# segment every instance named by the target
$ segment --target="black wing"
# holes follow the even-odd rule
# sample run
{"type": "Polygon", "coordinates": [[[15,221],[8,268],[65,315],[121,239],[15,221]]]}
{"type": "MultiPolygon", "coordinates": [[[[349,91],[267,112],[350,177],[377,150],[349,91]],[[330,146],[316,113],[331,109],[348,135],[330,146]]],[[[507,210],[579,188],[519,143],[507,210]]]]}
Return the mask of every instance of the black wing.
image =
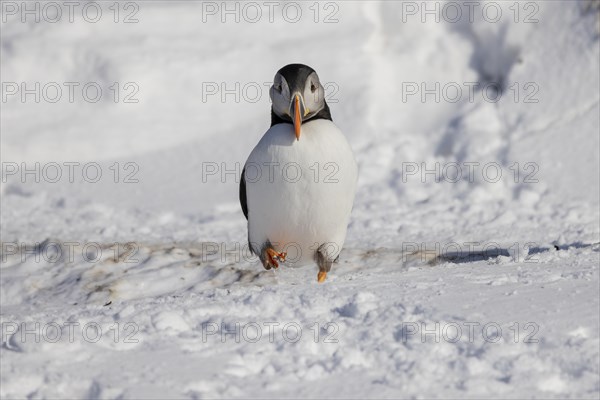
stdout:
{"type": "Polygon", "coordinates": [[[245,166],[242,171],[240,179],[239,194],[239,198],[242,210],[246,218],[247,220],[248,218],[248,214],[247,201],[246,194],[245,173],[245,166]]]}

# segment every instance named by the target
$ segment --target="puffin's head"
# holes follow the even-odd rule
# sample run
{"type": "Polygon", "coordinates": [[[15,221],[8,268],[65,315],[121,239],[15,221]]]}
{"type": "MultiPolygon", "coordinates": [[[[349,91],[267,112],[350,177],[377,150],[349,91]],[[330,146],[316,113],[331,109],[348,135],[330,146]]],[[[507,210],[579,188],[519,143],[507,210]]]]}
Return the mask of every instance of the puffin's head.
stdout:
{"type": "Polygon", "coordinates": [[[302,122],[308,120],[316,115],[322,110],[327,108],[324,97],[324,89],[320,82],[317,74],[311,67],[301,64],[289,64],[280,69],[276,74],[270,92],[273,113],[284,121],[290,121],[293,123],[296,137],[299,140],[302,122]]]}

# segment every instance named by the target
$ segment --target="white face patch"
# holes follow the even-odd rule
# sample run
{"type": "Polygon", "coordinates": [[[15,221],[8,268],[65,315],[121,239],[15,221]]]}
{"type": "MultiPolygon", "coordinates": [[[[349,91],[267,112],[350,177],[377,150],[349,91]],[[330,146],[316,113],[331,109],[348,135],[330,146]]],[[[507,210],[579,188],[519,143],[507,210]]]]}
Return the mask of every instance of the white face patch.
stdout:
{"type": "MultiPolygon", "coordinates": [[[[300,93],[305,112],[302,116],[303,121],[309,119],[324,108],[325,103],[324,94],[324,89],[320,82],[318,75],[314,72],[308,76],[300,93]]],[[[290,117],[290,107],[292,100],[292,96],[296,93],[291,93],[289,85],[285,78],[281,74],[277,73],[274,78],[274,82],[270,89],[270,96],[275,114],[283,118],[290,117]]]]}
{"type": "Polygon", "coordinates": [[[306,81],[303,93],[304,103],[305,107],[308,112],[306,116],[303,116],[304,119],[307,119],[319,112],[324,106],[324,89],[320,82],[318,75],[314,71],[306,81]]]}
{"type": "Polygon", "coordinates": [[[289,108],[290,100],[291,96],[289,86],[285,79],[281,74],[277,73],[274,79],[274,82],[270,89],[270,97],[272,102],[273,110],[279,117],[288,116],[289,118],[289,108]]]}

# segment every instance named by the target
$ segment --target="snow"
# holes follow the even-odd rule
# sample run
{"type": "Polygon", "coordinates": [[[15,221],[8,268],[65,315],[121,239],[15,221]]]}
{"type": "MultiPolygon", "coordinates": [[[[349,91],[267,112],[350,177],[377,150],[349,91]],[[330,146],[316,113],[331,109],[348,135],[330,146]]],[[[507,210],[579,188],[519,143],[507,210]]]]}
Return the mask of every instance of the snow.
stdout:
{"type": "MultiPolygon", "coordinates": [[[[457,23],[422,12],[422,2],[320,2],[317,24],[311,2],[298,3],[304,12],[298,23],[287,22],[277,7],[270,23],[266,7],[257,23],[205,12],[214,2],[138,1],[137,23],[114,23],[112,2],[100,3],[104,15],[98,23],[88,23],[76,8],[72,24],[64,17],[57,23],[25,21],[2,2],[1,46],[3,94],[1,119],[2,184],[0,296],[2,333],[0,392],[1,398],[375,398],[597,398],[600,394],[600,120],[600,29],[597,3],[563,1],[518,3],[519,19],[515,21],[513,2],[483,2],[470,22],[465,15],[457,23]],[[359,167],[359,186],[344,251],[323,285],[316,282],[316,265],[265,271],[246,248],[247,227],[237,199],[239,172],[249,153],[269,126],[268,83],[282,65],[300,61],[315,68],[326,88],[333,118],[353,147],[359,167]],[[56,103],[8,94],[8,83],[58,82],[64,94],[56,103]],[[96,104],[83,100],[80,88],[88,82],[99,83],[104,95],[96,104]],[[493,103],[494,89],[468,91],[471,82],[502,84],[502,97],[493,103]],[[480,14],[485,4],[502,7],[502,18],[495,23],[480,14]],[[71,104],[65,82],[80,82],[71,104]],[[137,85],[136,104],[122,101],[133,89],[137,85]],[[117,103],[110,88],[116,81],[120,89],[117,103]],[[440,100],[422,91],[437,87],[440,100]],[[240,95],[222,93],[238,84],[240,95]],[[40,179],[22,171],[37,167],[40,179]],[[256,102],[250,88],[263,88],[256,102]],[[337,22],[323,22],[333,12],[337,22]],[[62,175],[51,183],[56,167],[62,175]]],[[[135,10],[120,3],[120,21],[135,10]]]]}

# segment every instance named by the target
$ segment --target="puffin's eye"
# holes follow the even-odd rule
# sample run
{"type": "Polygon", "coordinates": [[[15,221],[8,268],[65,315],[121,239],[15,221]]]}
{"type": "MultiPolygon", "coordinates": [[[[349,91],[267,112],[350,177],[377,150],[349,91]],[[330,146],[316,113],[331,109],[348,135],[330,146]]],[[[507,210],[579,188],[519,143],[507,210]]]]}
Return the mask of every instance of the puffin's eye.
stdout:
{"type": "Polygon", "coordinates": [[[277,82],[275,82],[274,85],[275,90],[278,90],[276,91],[281,92],[282,88],[281,83],[277,82]]]}
{"type": "Polygon", "coordinates": [[[311,88],[310,88],[312,93],[313,93],[317,90],[317,86],[312,82],[311,83],[311,88]]]}

